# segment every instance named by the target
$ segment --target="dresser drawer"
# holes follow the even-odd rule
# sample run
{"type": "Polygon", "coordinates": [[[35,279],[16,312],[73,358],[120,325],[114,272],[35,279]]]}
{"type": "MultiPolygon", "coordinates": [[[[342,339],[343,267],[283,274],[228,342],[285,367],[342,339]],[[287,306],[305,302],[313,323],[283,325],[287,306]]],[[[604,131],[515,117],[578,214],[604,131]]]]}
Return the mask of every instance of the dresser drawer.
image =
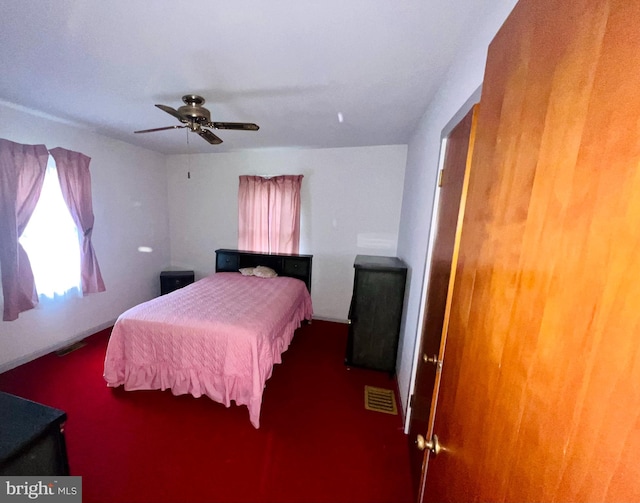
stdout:
{"type": "Polygon", "coordinates": [[[216,258],[216,272],[234,272],[238,271],[239,267],[239,262],[240,256],[237,254],[218,252],[216,258]]]}
{"type": "Polygon", "coordinates": [[[194,282],[194,271],[164,271],[160,273],[161,295],[163,295],[171,292],[188,285],[194,282]]]}
{"type": "Polygon", "coordinates": [[[304,259],[292,258],[287,257],[283,259],[283,270],[285,274],[295,276],[302,276],[306,277],[309,272],[309,261],[304,259]]]}

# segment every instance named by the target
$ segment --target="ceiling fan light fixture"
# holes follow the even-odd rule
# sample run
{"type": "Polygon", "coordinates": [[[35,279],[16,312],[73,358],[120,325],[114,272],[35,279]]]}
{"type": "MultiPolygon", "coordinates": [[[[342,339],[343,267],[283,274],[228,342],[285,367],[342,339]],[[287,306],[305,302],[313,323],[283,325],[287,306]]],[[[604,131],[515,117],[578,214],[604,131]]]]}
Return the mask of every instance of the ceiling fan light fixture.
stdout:
{"type": "MultiPolygon", "coordinates": [[[[205,124],[210,122],[210,114],[209,110],[197,104],[199,102],[196,101],[192,102],[185,102],[188,103],[182,106],[177,109],[178,114],[183,117],[200,124],[205,124]]],[[[183,97],[183,101],[185,101],[185,98],[191,98],[194,96],[187,96],[183,97]]],[[[204,103],[205,100],[201,98],[201,102],[204,103]]]]}
{"type": "Polygon", "coordinates": [[[196,132],[204,139],[212,144],[221,144],[223,140],[216,136],[211,130],[202,128],[254,131],[260,129],[256,124],[252,123],[220,122],[211,122],[210,111],[203,106],[205,99],[197,95],[183,95],[182,100],[185,104],[176,110],[166,105],[156,104],[155,106],[179,120],[184,125],[180,126],[173,126],[136,131],[133,133],[143,133],[159,131],[177,128],[189,128],[192,132],[196,132]]]}

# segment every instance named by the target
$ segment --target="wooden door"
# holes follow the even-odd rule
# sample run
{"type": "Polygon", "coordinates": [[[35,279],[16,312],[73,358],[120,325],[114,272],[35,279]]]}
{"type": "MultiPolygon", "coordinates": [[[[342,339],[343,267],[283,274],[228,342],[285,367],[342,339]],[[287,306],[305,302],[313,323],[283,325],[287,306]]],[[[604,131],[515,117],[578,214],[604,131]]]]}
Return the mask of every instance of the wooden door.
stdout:
{"type": "Polygon", "coordinates": [[[640,2],[627,0],[521,0],[490,45],[477,127],[468,196],[446,342],[446,353],[434,426],[444,450],[430,460],[426,484],[425,501],[640,501],[640,210],[640,2]]]}
{"type": "Polygon", "coordinates": [[[420,356],[417,367],[408,439],[410,444],[412,476],[415,494],[420,494],[423,486],[424,472],[428,458],[423,450],[419,450],[415,444],[416,435],[427,436],[431,428],[433,415],[432,404],[439,376],[441,356],[441,337],[445,315],[445,310],[451,276],[456,236],[459,240],[461,224],[461,207],[464,207],[463,194],[468,178],[469,151],[473,136],[473,128],[477,105],[456,125],[446,139],[443,167],[440,177],[440,191],[434,245],[430,262],[428,287],[420,346],[420,356]]]}

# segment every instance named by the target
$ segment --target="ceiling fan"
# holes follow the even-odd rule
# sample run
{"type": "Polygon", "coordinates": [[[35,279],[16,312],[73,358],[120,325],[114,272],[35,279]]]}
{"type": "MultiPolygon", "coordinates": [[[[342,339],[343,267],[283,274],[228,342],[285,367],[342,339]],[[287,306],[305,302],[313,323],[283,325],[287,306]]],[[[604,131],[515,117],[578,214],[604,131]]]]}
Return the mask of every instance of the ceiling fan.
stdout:
{"type": "Polygon", "coordinates": [[[154,132],[172,129],[187,128],[196,133],[211,144],[220,144],[223,140],[217,136],[208,128],[234,130],[255,131],[259,129],[258,125],[251,123],[225,122],[212,122],[210,119],[210,111],[203,106],[205,99],[200,96],[194,95],[184,95],[181,100],[186,104],[177,109],[161,104],[155,104],[156,107],[168,113],[178,119],[183,124],[165,127],[135,131],[133,133],[145,133],[154,132]]]}

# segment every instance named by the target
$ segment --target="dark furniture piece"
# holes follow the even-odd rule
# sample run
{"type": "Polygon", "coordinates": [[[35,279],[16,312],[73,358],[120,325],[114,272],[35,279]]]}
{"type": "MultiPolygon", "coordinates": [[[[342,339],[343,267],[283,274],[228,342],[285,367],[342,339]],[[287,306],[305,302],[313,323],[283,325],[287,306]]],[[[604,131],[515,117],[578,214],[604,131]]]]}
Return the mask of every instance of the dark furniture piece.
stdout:
{"type": "Polygon", "coordinates": [[[392,376],[395,372],[399,336],[403,307],[407,268],[404,262],[395,257],[384,257],[364,255],[357,255],[354,264],[355,273],[353,292],[349,314],[349,328],[345,364],[349,366],[360,367],[389,372],[392,376]]]}
{"type": "Polygon", "coordinates": [[[194,282],[194,271],[190,270],[170,270],[166,271],[162,271],[160,275],[161,295],[164,295],[171,292],[188,285],[194,282]]]}
{"type": "Polygon", "coordinates": [[[296,278],[302,280],[307,286],[308,291],[311,292],[312,255],[288,254],[273,254],[227,249],[218,249],[216,252],[216,272],[236,272],[242,268],[262,266],[268,267],[274,269],[278,275],[296,278]]]}
{"type": "Polygon", "coordinates": [[[56,475],[65,476],[69,475],[69,470],[66,447],[63,429],[67,417],[65,412],[60,410],[12,395],[0,391],[0,476],[33,476],[56,475]]]}

